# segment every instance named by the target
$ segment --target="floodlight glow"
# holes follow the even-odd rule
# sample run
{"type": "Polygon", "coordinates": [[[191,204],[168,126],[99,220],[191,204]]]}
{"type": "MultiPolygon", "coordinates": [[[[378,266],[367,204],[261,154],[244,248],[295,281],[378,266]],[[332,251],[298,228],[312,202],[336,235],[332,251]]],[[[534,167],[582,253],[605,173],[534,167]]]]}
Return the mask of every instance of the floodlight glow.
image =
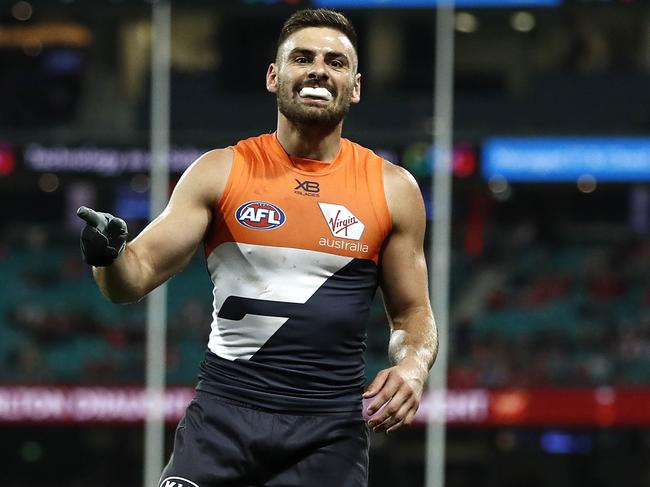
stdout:
{"type": "Polygon", "coordinates": [[[478,28],[478,22],[477,18],[473,14],[466,12],[458,12],[455,17],[455,29],[460,32],[465,33],[471,33],[475,32],[478,28]]]}
{"type": "Polygon", "coordinates": [[[511,25],[514,30],[525,33],[529,32],[533,30],[536,24],[535,17],[531,13],[527,12],[517,12],[512,15],[511,20],[511,25]]]}

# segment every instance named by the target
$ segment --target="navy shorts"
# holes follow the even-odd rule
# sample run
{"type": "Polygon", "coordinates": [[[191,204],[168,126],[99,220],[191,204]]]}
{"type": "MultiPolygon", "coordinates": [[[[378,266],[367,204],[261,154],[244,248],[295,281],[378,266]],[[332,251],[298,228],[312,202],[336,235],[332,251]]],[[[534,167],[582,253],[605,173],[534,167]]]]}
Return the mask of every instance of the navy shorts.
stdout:
{"type": "Polygon", "coordinates": [[[228,401],[212,394],[197,391],[195,398],[188,407],[176,430],[173,453],[161,476],[160,487],[366,487],[368,478],[368,427],[361,417],[350,413],[312,416],[278,413],[228,401]]]}

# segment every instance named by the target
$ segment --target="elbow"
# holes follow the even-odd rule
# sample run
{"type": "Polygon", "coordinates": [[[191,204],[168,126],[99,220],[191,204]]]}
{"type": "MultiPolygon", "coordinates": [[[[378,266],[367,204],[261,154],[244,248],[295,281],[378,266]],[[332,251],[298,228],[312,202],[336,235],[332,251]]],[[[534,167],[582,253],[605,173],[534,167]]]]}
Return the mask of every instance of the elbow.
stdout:
{"type": "Polygon", "coordinates": [[[95,268],[93,270],[93,274],[100,291],[106,299],[115,304],[129,304],[138,302],[148,293],[147,289],[143,286],[136,282],[132,282],[119,276],[107,272],[106,268],[95,268]]]}
{"type": "Polygon", "coordinates": [[[141,295],[136,293],[114,292],[109,293],[103,292],[104,296],[113,304],[133,304],[138,302],[142,299],[141,295]]]}
{"type": "Polygon", "coordinates": [[[105,297],[113,304],[132,304],[138,302],[147,294],[136,289],[132,289],[124,287],[117,288],[104,286],[100,285],[100,290],[105,297]]]}
{"type": "Polygon", "coordinates": [[[121,295],[117,296],[112,296],[107,298],[114,304],[122,304],[124,305],[129,304],[134,304],[140,301],[143,298],[136,296],[132,296],[121,295]]]}

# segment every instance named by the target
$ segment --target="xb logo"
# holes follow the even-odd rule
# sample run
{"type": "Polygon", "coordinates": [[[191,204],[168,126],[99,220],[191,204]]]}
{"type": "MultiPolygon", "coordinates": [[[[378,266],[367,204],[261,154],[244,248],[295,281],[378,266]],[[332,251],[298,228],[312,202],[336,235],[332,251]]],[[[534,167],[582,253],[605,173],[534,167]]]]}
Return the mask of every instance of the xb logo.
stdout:
{"type": "Polygon", "coordinates": [[[302,181],[295,179],[297,186],[294,187],[295,194],[318,197],[318,194],[320,190],[319,183],[312,181],[302,181]]]}

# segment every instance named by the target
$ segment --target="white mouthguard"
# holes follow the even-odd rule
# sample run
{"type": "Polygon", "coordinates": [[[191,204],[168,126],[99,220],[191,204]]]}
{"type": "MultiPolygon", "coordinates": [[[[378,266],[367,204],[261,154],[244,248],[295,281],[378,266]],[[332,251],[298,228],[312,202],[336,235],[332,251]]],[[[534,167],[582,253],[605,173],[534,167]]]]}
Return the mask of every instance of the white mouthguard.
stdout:
{"type": "Polygon", "coordinates": [[[325,88],[319,87],[318,88],[312,87],[305,87],[300,90],[299,96],[304,97],[313,97],[322,99],[327,100],[331,100],[333,97],[331,93],[325,88]]]}

